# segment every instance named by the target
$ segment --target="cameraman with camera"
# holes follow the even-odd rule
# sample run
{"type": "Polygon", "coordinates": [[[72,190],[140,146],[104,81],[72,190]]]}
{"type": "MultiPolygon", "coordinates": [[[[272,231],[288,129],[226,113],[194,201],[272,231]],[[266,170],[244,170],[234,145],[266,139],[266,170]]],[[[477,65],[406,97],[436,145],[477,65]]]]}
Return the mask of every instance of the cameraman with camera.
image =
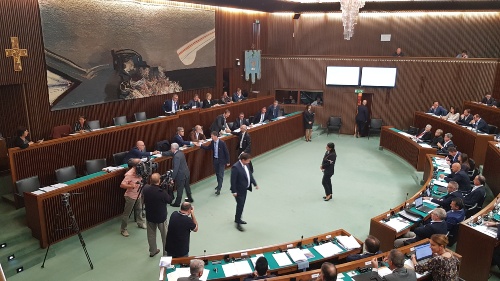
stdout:
{"type": "Polygon", "coordinates": [[[140,190],[141,183],[143,178],[139,175],[136,170],[136,166],[142,161],[136,158],[132,158],[128,160],[128,166],[130,169],[125,173],[125,177],[121,183],[119,187],[126,189],[124,196],[125,202],[124,211],[122,215],[121,228],[121,235],[125,237],[130,236],[127,230],[128,218],[133,208],[134,208],[135,216],[138,227],[146,230],[145,221],[142,215],[141,201],[140,190]],[[136,205],[136,200],[138,201],[136,205]]]}
{"type": "Polygon", "coordinates": [[[156,255],[161,251],[157,248],[156,237],[156,229],[158,228],[160,232],[162,243],[162,249],[165,248],[167,229],[167,204],[172,203],[172,198],[167,190],[160,187],[161,177],[159,173],[152,173],[150,181],[151,184],[144,185],[143,190],[143,195],[146,212],[147,228],[147,237],[149,246],[150,258],[156,255]]]}
{"type": "Polygon", "coordinates": [[[182,151],[179,150],[179,144],[175,143],[171,143],[171,150],[166,152],[161,153],[164,156],[172,156],[172,166],[173,172],[171,176],[175,182],[175,186],[177,189],[177,196],[175,202],[170,206],[175,207],[180,207],[181,202],[184,189],[186,190],[187,197],[186,201],[191,203],[194,202],[191,194],[190,183],[190,171],[187,165],[186,161],[185,156],[182,151]]]}

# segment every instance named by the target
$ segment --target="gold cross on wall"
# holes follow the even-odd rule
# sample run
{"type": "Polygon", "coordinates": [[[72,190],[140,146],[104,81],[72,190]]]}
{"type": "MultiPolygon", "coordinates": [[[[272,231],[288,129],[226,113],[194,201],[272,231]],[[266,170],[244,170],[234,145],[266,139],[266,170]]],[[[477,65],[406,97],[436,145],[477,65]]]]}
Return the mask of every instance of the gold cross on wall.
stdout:
{"type": "Polygon", "coordinates": [[[6,53],[6,57],[13,57],[14,65],[14,71],[22,71],[21,57],[23,56],[27,57],[28,56],[27,51],[27,49],[19,49],[19,46],[18,37],[11,37],[11,41],[12,49],[5,49],[6,53]]]}

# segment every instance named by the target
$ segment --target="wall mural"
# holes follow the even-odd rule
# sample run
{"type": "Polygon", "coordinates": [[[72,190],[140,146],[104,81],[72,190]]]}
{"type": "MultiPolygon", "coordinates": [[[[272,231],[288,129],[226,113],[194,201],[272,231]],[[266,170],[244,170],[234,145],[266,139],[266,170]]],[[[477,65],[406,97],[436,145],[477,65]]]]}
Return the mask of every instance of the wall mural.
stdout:
{"type": "Polygon", "coordinates": [[[58,110],[127,99],[141,98],[193,89],[215,87],[215,14],[213,10],[198,9],[162,4],[160,0],[152,4],[136,0],[39,0],[46,60],[50,110],[58,110]]]}

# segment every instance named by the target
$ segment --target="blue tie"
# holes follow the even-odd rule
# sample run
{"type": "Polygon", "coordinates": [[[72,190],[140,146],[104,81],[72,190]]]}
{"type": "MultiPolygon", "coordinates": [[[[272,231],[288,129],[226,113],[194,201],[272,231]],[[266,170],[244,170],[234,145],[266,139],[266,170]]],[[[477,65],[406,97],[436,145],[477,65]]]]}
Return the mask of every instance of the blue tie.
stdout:
{"type": "Polygon", "coordinates": [[[214,158],[218,159],[218,142],[217,140],[214,144],[214,158]]]}

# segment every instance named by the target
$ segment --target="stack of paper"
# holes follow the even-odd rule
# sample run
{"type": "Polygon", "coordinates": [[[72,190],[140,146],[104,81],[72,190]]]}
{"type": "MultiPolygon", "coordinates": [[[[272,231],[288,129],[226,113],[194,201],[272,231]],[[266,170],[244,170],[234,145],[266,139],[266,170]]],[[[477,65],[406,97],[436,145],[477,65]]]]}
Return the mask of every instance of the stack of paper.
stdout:
{"type": "Polygon", "coordinates": [[[307,249],[302,249],[303,254],[308,258],[306,259],[311,259],[315,257],[314,254],[312,254],[310,250],[306,248],[307,249]]]}
{"type": "Polygon", "coordinates": [[[286,253],[277,253],[272,255],[273,257],[276,261],[280,267],[287,266],[292,264],[292,261],[291,261],[286,253]]]}
{"type": "Polygon", "coordinates": [[[379,267],[378,270],[378,275],[381,277],[383,277],[387,275],[392,273],[392,270],[385,266],[381,267],[379,267]]]}
{"type": "Polygon", "coordinates": [[[162,267],[170,267],[172,259],[172,257],[168,256],[164,256],[166,257],[161,257],[160,259],[159,266],[162,267]]]}
{"type": "Polygon", "coordinates": [[[225,277],[234,276],[244,275],[251,274],[252,270],[247,260],[243,260],[238,262],[230,263],[222,265],[223,270],[225,275],[225,277]]]}
{"type": "Polygon", "coordinates": [[[430,144],[424,143],[419,143],[420,146],[426,148],[432,148],[432,146],[428,145],[430,144]]]}
{"type": "Polygon", "coordinates": [[[329,257],[342,252],[343,250],[339,247],[331,242],[329,242],[321,245],[315,246],[314,248],[323,258],[329,257]]]}
{"type": "Polygon", "coordinates": [[[497,238],[497,228],[495,227],[488,227],[485,225],[478,225],[473,228],[491,237],[496,238],[497,238]]]}
{"type": "Polygon", "coordinates": [[[306,261],[307,259],[307,258],[301,250],[302,249],[296,248],[290,248],[292,249],[288,249],[288,253],[293,262],[298,263],[296,262],[302,261],[306,261]]]}
{"type": "Polygon", "coordinates": [[[37,190],[30,193],[33,193],[31,194],[37,195],[41,195],[41,194],[45,193],[45,192],[41,190],[37,190]]]}
{"type": "Polygon", "coordinates": [[[388,222],[384,222],[385,224],[394,229],[398,232],[404,229],[409,226],[410,223],[408,221],[398,218],[391,218],[388,222]]]}
{"type": "Polygon", "coordinates": [[[345,248],[349,250],[352,249],[356,249],[361,247],[361,246],[352,235],[350,236],[338,236],[336,237],[340,244],[345,248]]]}

